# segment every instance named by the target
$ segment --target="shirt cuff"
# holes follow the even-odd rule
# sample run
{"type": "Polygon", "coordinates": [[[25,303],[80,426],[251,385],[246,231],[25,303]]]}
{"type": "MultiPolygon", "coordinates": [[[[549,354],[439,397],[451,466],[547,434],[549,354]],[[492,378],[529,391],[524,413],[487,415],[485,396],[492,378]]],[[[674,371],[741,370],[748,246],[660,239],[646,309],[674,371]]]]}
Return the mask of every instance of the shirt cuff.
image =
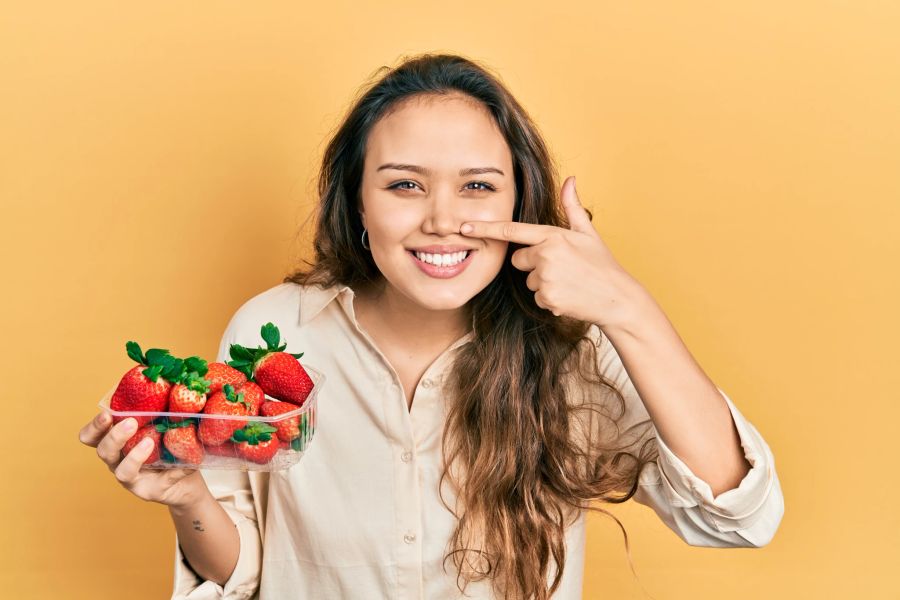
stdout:
{"type": "Polygon", "coordinates": [[[691,470],[663,441],[661,436],[657,435],[658,446],[660,451],[658,463],[664,490],[672,506],[686,507],[700,506],[708,520],[718,531],[727,532],[748,529],[764,514],[762,509],[774,485],[774,458],[768,445],[753,425],[746,420],[727,395],[719,389],[728,406],[734,421],[746,459],[752,466],[736,488],[724,491],[714,498],[709,484],[694,474],[691,470]]]}
{"type": "Polygon", "coordinates": [[[174,589],[171,600],[247,600],[254,597],[258,587],[262,553],[256,521],[250,519],[232,507],[223,505],[223,508],[235,524],[239,535],[240,545],[238,561],[231,576],[224,586],[210,580],[203,580],[190,566],[181,549],[177,534],[176,539],[174,589]]]}

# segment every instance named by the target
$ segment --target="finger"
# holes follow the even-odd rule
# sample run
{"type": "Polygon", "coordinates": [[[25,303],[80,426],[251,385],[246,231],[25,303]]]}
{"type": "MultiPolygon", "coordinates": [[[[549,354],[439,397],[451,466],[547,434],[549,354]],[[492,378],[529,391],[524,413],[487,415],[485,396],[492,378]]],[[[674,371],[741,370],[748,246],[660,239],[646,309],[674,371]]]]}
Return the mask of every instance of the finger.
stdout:
{"type": "Polygon", "coordinates": [[[468,237],[474,237],[495,239],[530,245],[535,245],[547,239],[557,228],[553,226],[509,221],[470,221],[463,224],[459,232],[468,237]],[[466,226],[471,226],[470,231],[466,226]]]}
{"type": "Polygon", "coordinates": [[[531,246],[519,249],[512,253],[510,260],[512,265],[516,268],[523,271],[533,271],[536,267],[536,261],[533,252],[534,247],[531,246]]]}
{"type": "Polygon", "coordinates": [[[586,233],[596,233],[586,210],[581,203],[575,188],[575,177],[573,176],[566,179],[562,187],[561,194],[561,201],[568,217],[571,230],[586,233]]]}
{"type": "Polygon", "coordinates": [[[128,485],[133,484],[137,478],[141,468],[152,451],[154,446],[154,442],[152,438],[146,437],[139,443],[128,453],[115,470],[115,476],[121,482],[128,485]]]}
{"type": "Polygon", "coordinates": [[[95,448],[99,442],[108,430],[112,422],[111,415],[105,411],[101,411],[88,423],[79,431],[79,441],[82,443],[95,448]]]}
{"type": "Polygon", "coordinates": [[[137,421],[132,416],[120,422],[111,428],[109,432],[103,437],[97,447],[97,453],[103,461],[112,466],[119,462],[121,455],[121,450],[127,440],[131,438],[137,430],[137,421]]]}

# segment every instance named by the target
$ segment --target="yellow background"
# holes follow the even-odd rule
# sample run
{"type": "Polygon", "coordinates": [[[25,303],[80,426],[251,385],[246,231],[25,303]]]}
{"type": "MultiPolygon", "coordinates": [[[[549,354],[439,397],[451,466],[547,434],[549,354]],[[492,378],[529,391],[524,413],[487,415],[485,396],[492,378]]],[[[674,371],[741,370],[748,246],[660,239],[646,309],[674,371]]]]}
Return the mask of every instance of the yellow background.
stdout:
{"type": "MultiPolygon", "coordinates": [[[[313,206],[316,166],[325,142],[359,88],[377,67],[425,50],[458,52],[491,65],[539,123],[565,176],[575,173],[582,201],[593,210],[595,225],[622,264],[655,295],[704,369],[760,430],[773,450],[786,499],[785,518],[773,542],[763,549],[717,550],[686,546],[648,508],[632,503],[611,509],[626,525],[640,581],[655,598],[899,598],[896,567],[900,550],[897,457],[900,219],[900,10],[896,2],[603,2],[304,3],[188,2],[20,2],[0,9],[0,194],[3,220],[2,391],[8,417],[2,422],[3,541],[0,545],[0,587],[7,598],[164,598],[170,593],[174,536],[166,509],[128,494],[76,435],[104,392],[129,368],[125,340],[211,358],[230,315],[245,299],[273,285],[309,250],[309,228],[300,227],[313,206]]],[[[642,598],[627,565],[620,529],[609,519],[591,516],[584,598],[642,598]]]]}

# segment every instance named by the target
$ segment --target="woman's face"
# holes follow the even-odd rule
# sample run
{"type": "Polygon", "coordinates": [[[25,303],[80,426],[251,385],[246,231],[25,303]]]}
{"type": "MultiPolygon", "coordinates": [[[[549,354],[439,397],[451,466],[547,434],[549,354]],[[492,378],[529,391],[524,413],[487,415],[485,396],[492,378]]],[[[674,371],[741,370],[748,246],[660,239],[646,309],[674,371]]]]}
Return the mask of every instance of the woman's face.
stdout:
{"type": "Polygon", "coordinates": [[[433,310],[449,310],[462,307],[493,280],[503,264],[509,242],[487,239],[467,238],[458,230],[465,221],[512,221],[515,193],[511,151],[487,108],[466,96],[455,94],[447,96],[418,96],[408,99],[374,125],[367,141],[361,192],[361,213],[373,259],[390,286],[421,306],[433,310]],[[471,251],[461,264],[457,264],[464,249],[471,251]],[[430,256],[415,255],[414,251],[423,248],[430,256]],[[425,263],[421,260],[439,262],[440,266],[425,263]]]}

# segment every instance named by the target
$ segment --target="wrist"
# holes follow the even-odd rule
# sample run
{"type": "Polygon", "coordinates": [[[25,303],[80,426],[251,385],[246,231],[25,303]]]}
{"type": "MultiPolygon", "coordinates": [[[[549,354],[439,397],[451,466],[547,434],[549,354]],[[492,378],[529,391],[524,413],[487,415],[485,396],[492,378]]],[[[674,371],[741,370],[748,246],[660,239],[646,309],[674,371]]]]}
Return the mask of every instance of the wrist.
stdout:
{"type": "Polygon", "coordinates": [[[198,477],[199,483],[184,493],[181,497],[174,501],[167,504],[170,511],[173,516],[182,516],[196,511],[211,502],[217,502],[201,477],[198,477]]]}
{"type": "Polygon", "coordinates": [[[607,311],[603,319],[595,322],[602,331],[610,337],[626,335],[631,336],[637,335],[639,329],[646,324],[648,316],[659,309],[654,298],[640,283],[624,269],[620,269],[615,278],[615,287],[618,291],[615,303],[617,310],[607,311]]]}

